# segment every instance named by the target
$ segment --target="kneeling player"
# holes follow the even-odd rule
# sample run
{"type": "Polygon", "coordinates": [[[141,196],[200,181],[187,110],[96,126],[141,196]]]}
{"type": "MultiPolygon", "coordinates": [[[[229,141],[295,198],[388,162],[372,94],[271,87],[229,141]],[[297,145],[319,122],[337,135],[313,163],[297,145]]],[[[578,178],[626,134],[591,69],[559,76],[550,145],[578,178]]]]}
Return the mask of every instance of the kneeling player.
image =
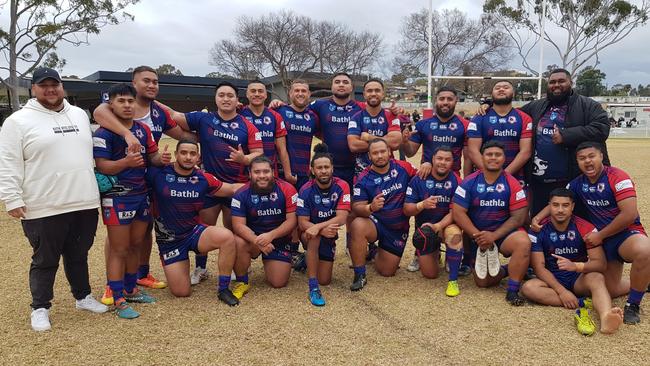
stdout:
{"type": "Polygon", "coordinates": [[[153,169],[148,172],[148,179],[153,189],[155,229],[157,241],[163,267],[171,293],[179,298],[191,295],[191,288],[188,257],[189,251],[204,255],[213,250],[219,250],[218,265],[219,280],[218,287],[218,299],[232,307],[240,303],[229,289],[230,277],[236,257],[236,248],[234,236],[231,231],[223,227],[209,226],[200,223],[199,216],[206,195],[217,197],[231,197],[242,184],[233,184],[223,183],[210,174],[194,169],[200,158],[198,143],[184,139],[177,144],[175,154],[176,160],[173,164],[160,169],[153,169]]]}
{"type": "Polygon", "coordinates": [[[524,305],[525,301],[519,294],[519,289],[529,264],[530,240],[522,226],[527,218],[527,204],[525,192],[518,181],[511,175],[503,170],[505,159],[505,147],[498,141],[488,141],[481,148],[484,170],[469,175],[457,188],[453,200],[453,218],[455,223],[472,238],[473,245],[478,247],[474,275],[475,283],[480,287],[496,286],[509,273],[508,286],[506,300],[513,305],[518,306],[524,305]],[[507,267],[500,267],[499,252],[511,257],[507,267]]]}
{"type": "Polygon", "coordinates": [[[528,234],[532,243],[531,264],[538,278],[527,281],[522,287],[522,292],[528,299],[544,305],[561,306],[571,309],[577,309],[575,317],[578,331],[586,336],[594,333],[595,327],[585,307],[584,298],[579,299],[575,296],[593,296],[593,305],[600,317],[601,333],[614,333],[623,321],[623,312],[619,307],[612,307],[611,298],[605,284],[603,273],[607,265],[603,249],[599,247],[588,248],[583,239],[589,234],[597,231],[593,225],[582,219],[573,215],[574,203],[572,192],[564,188],[557,188],[550,193],[550,221],[543,225],[540,232],[528,234]]]}
{"type": "MultiPolygon", "coordinates": [[[[460,264],[462,257],[462,237],[460,229],[453,222],[450,207],[451,200],[460,180],[457,174],[451,171],[453,163],[453,156],[451,148],[446,146],[440,146],[434,151],[431,174],[423,179],[418,176],[412,178],[407,189],[403,212],[406,216],[416,216],[416,230],[422,230],[423,226],[428,226],[439,236],[443,238],[446,245],[446,257],[449,270],[448,285],[446,291],[446,295],[451,297],[459,295],[459,290],[457,281],[460,264]]],[[[423,276],[430,279],[437,278],[439,270],[438,264],[439,246],[431,245],[426,245],[422,248],[416,250],[420,270],[423,276]]],[[[414,234],[414,245],[416,240],[414,234]]]]}
{"type": "Polygon", "coordinates": [[[237,246],[237,258],[235,266],[236,283],[233,288],[233,292],[238,299],[242,298],[249,289],[248,270],[252,259],[262,255],[266,280],[273,288],[279,288],[287,285],[291,271],[291,254],[290,250],[291,234],[297,224],[296,213],[297,192],[291,184],[275,178],[271,160],[264,156],[260,156],[253,159],[250,166],[250,182],[246,184],[236,192],[232,200],[232,220],[237,246]]]}
{"type": "Polygon", "coordinates": [[[345,223],[350,210],[350,193],[348,184],[343,180],[333,176],[333,160],[325,144],[318,144],[314,150],[314,155],[311,161],[311,173],[315,178],[304,185],[300,191],[297,204],[298,225],[301,231],[301,240],[307,248],[306,255],[310,302],[316,306],[324,306],[325,302],[318,285],[329,285],[332,275],[332,271],[335,252],[335,244],[338,237],[338,230],[345,223]]]}
{"type": "Polygon", "coordinates": [[[369,142],[368,148],[371,165],[364,170],[357,178],[354,188],[354,198],[353,211],[357,217],[353,220],[350,228],[352,241],[350,252],[354,269],[354,279],[350,288],[353,292],[361,290],[367,282],[365,265],[369,242],[379,241],[379,247],[375,261],[375,267],[378,273],[383,276],[393,276],[398,269],[408,236],[409,226],[409,218],[402,213],[408,181],[416,174],[416,170],[407,162],[391,159],[392,152],[386,141],[380,138],[375,138],[369,142]]]}

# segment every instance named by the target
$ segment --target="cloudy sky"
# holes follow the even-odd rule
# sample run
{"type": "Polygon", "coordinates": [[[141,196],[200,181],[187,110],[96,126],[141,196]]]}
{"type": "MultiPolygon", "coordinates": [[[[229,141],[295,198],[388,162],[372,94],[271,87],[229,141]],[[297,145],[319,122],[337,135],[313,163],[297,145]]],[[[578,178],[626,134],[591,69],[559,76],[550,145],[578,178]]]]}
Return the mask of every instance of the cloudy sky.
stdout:
{"type": "MultiPolygon", "coordinates": [[[[386,57],[391,58],[393,47],[399,40],[400,21],[409,14],[428,6],[427,0],[227,0],[194,0],[190,2],[174,0],[142,0],[138,5],[130,7],[128,11],[135,16],[135,21],[104,28],[100,35],[90,37],[90,45],[77,47],[65,45],[59,48],[59,54],[68,61],[62,73],[68,75],[74,74],[83,77],[99,70],[123,71],[133,66],[144,64],[155,67],[165,63],[173,64],[186,75],[203,75],[216,70],[208,64],[208,51],[216,41],[231,37],[238,15],[258,16],[285,9],[320,20],[334,20],[348,25],[356,30],[366,30],[378,32],[383,36],[386,47],[386,57]]],[[[647,43],[650,35],[650,25],[637,29],[623,41],[602,52],[599,68],[607,74],[607,84],[612,85],[616,83],[650,84],[650,53],[642,51],[641,45],[647,43]]],[[[476,19],[481,13],[482,0],[434,0],[434,9],[459,8],[476,19]]],[[[547,45],[544,64],[557,63],[557,57],[547,45]]],[[[8,27],[7,4],[0,11],[0,20],[3,28],[8,27]]],[[[514,69],[522,69],[516,59],[511,65],[514,69]]],[[[538,65],[535,57],[532,65],[538,65]]]]}

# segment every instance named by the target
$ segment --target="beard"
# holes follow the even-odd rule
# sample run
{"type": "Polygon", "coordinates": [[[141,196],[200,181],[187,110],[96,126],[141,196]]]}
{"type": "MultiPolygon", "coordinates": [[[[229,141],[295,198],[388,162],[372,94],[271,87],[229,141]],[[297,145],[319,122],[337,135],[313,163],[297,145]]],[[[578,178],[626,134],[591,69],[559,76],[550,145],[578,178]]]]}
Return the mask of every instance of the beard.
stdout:
{"type": "Polygon", "coordinates": [[[326,186],[330,184],[332,180],[332,176],[329,176],[325,177],[318,177],[316,178],[319,184],[326,186]]]}
{"type": "Polygon", "coordinates": [[[334,96],[339,99],[346,99],[350,97],[350,93],[335,93],[337,92],[333,93],[334,96]]]}
{"type": "Polygon", "coordinates": [[[513,97],[514,96],[506,96],[508,97],[498,98],[493,98],[493,103],[496,105],[508,105],[512,103],[513,97]]]}
{"type": "Polygon", "coordinates": [[[371,100],[373,101],[368,101],[366,102],[368,106],[373,107],[377,107],[381,105],[381,101],[379,100],[371,100]]]}
{"type": "Polygon", "coordinates": [[[553,105],[561,105],[566,104],[571,94],[571,89],[568,90],[559,94],[560,95],[554,95],[549,88],[548,90],[547,88],[547,98],[550,104],[553,105]]]}
{"type": "Polygon", "coordinates": [[[446,119],[451,117],[454,115],[455,109],[454,107],[451,108],[447,111],[449,112],[443,112],[437,105],[436,108],[436,115],[438,116],[446,119]]]}
{"type": "Polygon", "coordinates": [[[389,160],[386,160],[386,162],[384,164],[380,165],[378,163],[372,162],[372,165],[378,168],[382,169],[386,167],[389,163],[389,160]]]}
{"type": "Polygon", "coordinates": [[[252,182],[252,187],[254,192],[259,194],[261,195],[265,195],[269,194],[273,191],[274,185],[274,180],[270,180],[268,186],[269,187],[264,188],[260,187],[257,183],[258,182],[252,182]]]}

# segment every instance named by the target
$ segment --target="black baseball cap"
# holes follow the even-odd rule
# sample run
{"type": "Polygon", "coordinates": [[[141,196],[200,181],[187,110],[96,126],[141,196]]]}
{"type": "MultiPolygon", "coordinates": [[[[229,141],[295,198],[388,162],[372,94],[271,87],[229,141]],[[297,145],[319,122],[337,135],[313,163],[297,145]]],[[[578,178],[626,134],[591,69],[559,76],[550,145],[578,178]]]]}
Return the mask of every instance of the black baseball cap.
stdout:
{"type": "Polygon", "coordinates": [[[32,84],[38,84],[42,82],[47,79],[51,79],[55,80],[60,83],[62,81],[57,71],[53,69],[49,68],[38,68],[33,73],[32,80],[32,84]]]}

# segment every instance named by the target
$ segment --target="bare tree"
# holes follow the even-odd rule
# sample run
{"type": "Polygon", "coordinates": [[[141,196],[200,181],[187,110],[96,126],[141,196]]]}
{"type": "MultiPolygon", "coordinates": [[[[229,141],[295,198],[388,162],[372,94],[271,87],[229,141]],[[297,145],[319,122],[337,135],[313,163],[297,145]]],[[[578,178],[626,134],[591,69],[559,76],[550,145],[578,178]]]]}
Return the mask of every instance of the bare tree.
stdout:
{"type": "MultiPolygon", "coordinates": [[[[477,20],[470,19],[466,14],[454,8],[453,10],[433,11],[433,25],[432,56],[431,67],[433,74],[446,75],[472,74],[498,68],[502,62],[510,56],[509,42],[507,38],[500,36],[499,31],[483,17],[477,20]]],[[[429,18],[427,9],[423,9],[404,18],[400,32],[402,37],[397,47],[398,55],[395,60],[394,65],[397,70],[409,65],[413,66],[425,73],[428,60],[428,30],[429,18]]]]}
{"type": "Polygon", "coordinates": [[[583,1],[547,0],[547,9],[544,34],[541,33],[542,10],[542,0],[485,0],[484,11],[498,24],[513,42],[518,54],[521,58],[522,66],[537,76],[539,71],[530,65],[530,55],[537,47],[541,38],[548,42],[560,58],[561,67],[565,68],[575,75],[580,69],[588,66],[595,67],[600,63],[599,54],[608,47],[621,41],[636,28],[645,24],[650,13],[650,6],[647,1],[643,0],[637,5],[621,0],[589,0],[583,1]]]}
{"type": "MultiPolygon", "coordinates": [[[[60,43],[67,43],[77,46],[88,43],[88,34],[98,34],[102,27],[111,24],[117,24],[124,20],[133,20],[132,16],[123,11],[127,6],[140,0],[60,0],[9,0],[9,12],[10,24],[8,30],[0,28],[0,51],[8,64],[0,63],[0,69],[8,72],[9,76],[6,81],[0,78],[0,82],[8,88],[11,98],[13,110],[17,110],[19,106],[18,94],[19,78],[29,74],[40,65],[45,65],[61,69],[66,61],[53,52],[60,43]]],[[[7,3],[0,3],[0,8],[7,3]]]]}
{"type": "Polygon", "coordinates": [[[236,75],[243,78],[262,77],[277,73],[285,87],[290,86],[290,72],[302,74],[313,71],[328,72],[346,71],[357,75],[373,65],[381,51],[382,43],[379,34],[367,32],[358,33],[338,23],[325,21],[317,21],[286,10],[259,18],[245,16],[239,17],[233,40],[222,40],[216,43],[210,51],[209,63],[217,67],[219,71],[236,75]]]}

